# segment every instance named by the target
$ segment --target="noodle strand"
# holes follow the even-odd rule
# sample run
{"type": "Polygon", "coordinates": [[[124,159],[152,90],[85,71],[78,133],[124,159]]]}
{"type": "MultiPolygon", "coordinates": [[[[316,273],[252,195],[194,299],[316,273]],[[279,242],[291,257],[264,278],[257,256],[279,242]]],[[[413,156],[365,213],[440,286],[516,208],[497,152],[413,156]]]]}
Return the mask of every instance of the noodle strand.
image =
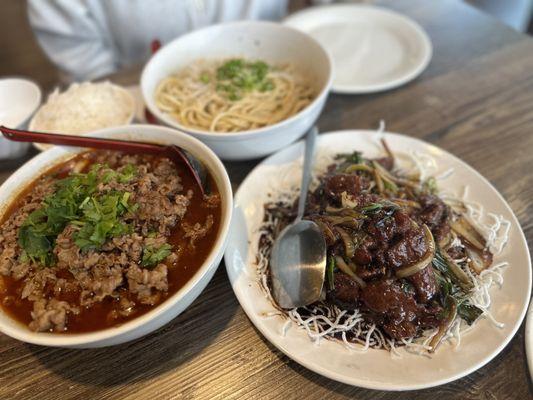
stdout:
{"type": "Polygon", "coordinates": [[[286,119],[304,109],[315,97],[314,89],[290,65],[271,67],[267,75],[268,80],[272,83],[272,89],[263,91],[255,90],[245,92],[241,99],[232,100],[224,93],[217,89],[217,70],[225,61],[204,61],[200,60],[193,63],[177,73],[162,80],[157,87],[155,94],[155,101],[158,108],[173,117],[184,127],[213,132],[237,132],[260,128],[274,124],[286,119]]]}

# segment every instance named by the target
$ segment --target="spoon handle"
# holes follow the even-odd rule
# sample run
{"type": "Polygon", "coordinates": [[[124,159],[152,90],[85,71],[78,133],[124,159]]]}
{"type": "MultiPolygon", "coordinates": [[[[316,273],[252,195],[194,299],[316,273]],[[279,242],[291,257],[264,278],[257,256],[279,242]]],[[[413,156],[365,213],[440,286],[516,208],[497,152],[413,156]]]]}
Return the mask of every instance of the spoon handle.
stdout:
{"type": "Polygon", "coordinates": [[[310,182],[313,159],[315,145],[316,139],[318,132],[316,126],[313,126],[306,135],[305,144],[304,154],[303,171],[301,185],[300,196],[298,206],[298,211],[296,221],[301,220],[304,214],[309,184],[310,182]]]}

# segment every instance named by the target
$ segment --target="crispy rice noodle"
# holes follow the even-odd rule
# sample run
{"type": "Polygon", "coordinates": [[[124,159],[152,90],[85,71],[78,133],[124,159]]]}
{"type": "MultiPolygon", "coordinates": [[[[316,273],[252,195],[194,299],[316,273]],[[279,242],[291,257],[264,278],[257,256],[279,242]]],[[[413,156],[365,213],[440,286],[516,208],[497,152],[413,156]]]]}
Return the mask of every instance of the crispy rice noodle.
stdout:
{"type": "Polygon", "coordinates": [[[273,85],[272,90],[264,91],[251,91],[238,100],[231,100],[217,90],[216,75],[217,68],[221,66],[225,60],[200,60],[193,63],[176,74],[163,79],[158,85],[155,95],[155,101],[158,108],[174,117],[181,125],[203,131],[220,132],[237,132],[260,128],[274,124],[286,119],[304,109],[315,97],[314,89],[309,81],[296,72],[294,67],[290,65],[283,65],[274,67],[269,71],[267,76],[273,85]],[[209,82],[202,82],[201,77],[205,74],[210,77],[209,82]]]}
{"type": "MultiPolygon", "coordinates": [[[[263,314],[264,318],[279,317],[286,319],[279,332],[283,337],[292,326],[303,329],[315,344],[319,345],[321,338],[341,340],[345,347],[353,351],[366,352],[369,348],[389,350],[392,357],[401,357],[397,347],[403,347],[407,352],[431,358],[429,343],[438,330],[427,330],[420,338],[397,341],[387,338],[376,325],[365,321],[358,310],[342,310],[336,305],[321,302],[309,306],[285,310],[278,307],[272,297],[268,283],[270,251],[274,241],[273,235],[262,235],[279,222],[272,214],[266,214],[267,220],[263,222],[257,236],[263,236],[267,242],[258,247],[257,270],[260,287],[277,310],[263,314]]],[[[459,209],[479,230],[485,237],[489,248],[495,256],[500,255],[509,239],[510,222],[502,216],[485,211],[480,204],[467,200],[469,187],[464,187],[462,194],[442,192],[438,195],[452,208],[459,209]]],[[[471,303],[483,310],[483,316],[500,328],[504,325],[495,320],[489,310],[491,305],[490,289],[494,285],[500,287],[503,283],[503,271],[509,264],[504,261],[493,265],[477,275],[472,273],[468,267],[463,267],[464,271],[472,281],[473,287],[470,294],[471,303]]],[[[436,161],[427,154],[412,152],[406,157],[413,166],[409,172],[414,176],[425,178],[433,176],[438,180],[444,180],[453,174],[453,168],[439,175],[434,175],[438,170],[436,161]]],[[[269,199],[288,205],[292,204],[298,193],[298,188],[292,187],[288,191],[286,183],[291,181],[289,174],[298,173],[300,169],[293,166],[285,171],[281,171],[277,193],[270,193],[269,199]]],[[[460,345],[461,335],[471,330],[475,323],[471,327],[457,317],[443,339],[453,343],[456,348],[460,345]]],[[[333,161],[333,157],[318,154],[316,165],[324,167],[333,161]]],[[[381,122],[376,134],[378,142],[382,137],[385,123],[381,122]]],[[[318,179],[315,174],[313,183],[315,187],[318,179]]],[[[300,159],[296,165],[302,165],[300,159]]]]}

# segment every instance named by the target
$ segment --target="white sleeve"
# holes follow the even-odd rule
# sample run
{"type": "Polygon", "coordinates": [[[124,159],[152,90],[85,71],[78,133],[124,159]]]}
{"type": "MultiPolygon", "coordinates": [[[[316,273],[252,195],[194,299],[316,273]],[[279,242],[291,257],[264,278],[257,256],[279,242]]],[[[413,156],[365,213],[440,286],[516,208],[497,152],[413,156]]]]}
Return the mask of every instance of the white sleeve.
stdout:
{"type": "Polygon", "coordinates": [[[61,69],[71,76],[75,80],[90,80],[114,72],[117,68],[113,46],[105,28],[105,22],[97,19],[95,15],[91,13],[86,0],[28,0],[28,12],[30,24],[41,46],[50,59],[61,69]]]}

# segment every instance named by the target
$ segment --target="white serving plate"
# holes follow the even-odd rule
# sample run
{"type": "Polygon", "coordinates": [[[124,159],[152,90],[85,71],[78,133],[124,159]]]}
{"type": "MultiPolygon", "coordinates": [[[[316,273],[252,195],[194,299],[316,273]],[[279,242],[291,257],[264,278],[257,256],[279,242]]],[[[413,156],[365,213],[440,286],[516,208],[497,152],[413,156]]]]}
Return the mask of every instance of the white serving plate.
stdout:
{"type": "Polygon", "coordinates": [[[378,92],[394,88],[409,82],[423,72],[429,63],[432,55],[432,47],[429,37],[420,25],[406,16],[384,8],[361,4],[336,4],[305,9],[290,16],[285,20],[284,24],[306,32],[314,38],[328,50],[334,62],[334,76],[332,91],[337,93],[356,94],[378,92]]]}
{"type": "MultiPolygon", "coordinates": [[[[436,161],[438,168],[435,175],[453,168],[454,174],[438,183],[441,189],[460,193],[466,183],[470,187],[468,200],[480,202],[491,212],[501,215],[511,222],[509,241],[501,254],[495,258],[495,263],[505,260],[510,264],[504,271],[505,282],[500,289],[496,286],[491,289],[492,303],[490,310],[495,319],[505,325],[500,329],[485,318],[477,322],[473,329],[462,335],[460,347],[456,348],[452,343],[443,343],[431,357],[417,355],[400,350],[401,357],[392,356],[388,351],[370,349],[366,353],[348,349],[340,342],[323,340],[317,345],[311,341],[305,332],[294,325],[283,336],[282,329],[284,322],[280,317],[266,317],[274,308],[264,295],[257,281],[256,264],[256,248],[263,216],[263,203],[274,200],[266,196],[272,189],[297,185],[300,178],[303,143],[299,142],[267,158],[252,171],[241,185],[235,197],[235,208],[225,260],[227,271],[238,300],[252,322],[271,343],[300,364],[326,377],[352,385],[379,390],[409,390],[427,388],[459,379],[486,364],[504,348],[516,332],[524,317],[530,297],[531,287],[531,263],[526,241],[516,218],[503,198],[490,183],[472,168],[448,152],[420,140],[388,132],[384,136],[389,146],[398,157],[413,151],[428,154],[436,161]]],[[[380,134],[373,131],[353,131],[335,132],[318,137],[316,163],[324,167],[332,155],[357,150],[363,151],[366,157],[374,157],[384,153],[377,140],[380,134]]]]}

